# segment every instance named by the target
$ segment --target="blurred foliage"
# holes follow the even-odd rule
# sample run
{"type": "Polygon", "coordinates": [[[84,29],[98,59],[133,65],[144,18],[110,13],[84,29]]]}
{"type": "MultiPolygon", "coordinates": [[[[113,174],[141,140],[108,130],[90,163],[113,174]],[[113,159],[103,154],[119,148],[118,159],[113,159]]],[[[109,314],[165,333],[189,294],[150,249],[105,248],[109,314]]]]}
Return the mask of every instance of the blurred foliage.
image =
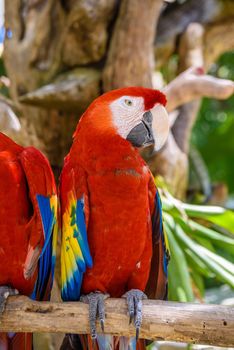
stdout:
{"type": "MultiPolygon", "coordinates": [[[[197,147],[203,158],[208,168],[209,174],[212,182],[223,182],[227,184],[230,193],[234,193],[234,133],[234,95],[226,101],[208,99],[204,99],[192,134],[192,144],[197,147]]],[[[232,52],[226,53],[221,57],[217,63],[212,66],[210,73],[220,78],[234,80],[234,51],[232,52]]]]}
{"type": "Polygon", "coordinates": [[[211,279],[224,283],[234,288],[234,264],[232,263],[234,256],[234,212],[215,206],[207,206],[187,204],[180,201],[170,195],[161,178],[156,178],[156,183],[161,189],[160,193],[162,202],[164,223],[164,228],[168,238],[171,258],[169,265],[169,300],[186,302],[203,299],[205,290],[205,279],[211,279]]]}

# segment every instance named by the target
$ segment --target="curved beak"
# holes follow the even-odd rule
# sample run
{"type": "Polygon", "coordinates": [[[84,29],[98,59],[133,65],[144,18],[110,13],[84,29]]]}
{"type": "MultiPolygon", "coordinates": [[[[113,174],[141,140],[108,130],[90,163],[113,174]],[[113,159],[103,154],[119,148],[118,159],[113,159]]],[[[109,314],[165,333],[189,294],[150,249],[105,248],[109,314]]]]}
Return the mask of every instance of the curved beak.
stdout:
{"type": "Polygon", "coordinates": [[[154,143],[154,151],[158,151],[162,148],[166,141],[168,136],[170,127],[169,122],[169,117],[165,107],[160,104],[157,104],[151,111],[153,118],[152,127],[153,131],[154,143]]]}
{"type": "Polygon", "coordinates": [[[149,111],[145,112],[141,121],[141,122],[134,127],[127,136],[127,140],[131,142],[135,147],[145,147],[150,145],[154,145],[155,152],[157,151],[162,147],[166,140],[169,132],[169,121],[168,114],[165,108],[161,104],[157,104],[154,108],[149,111]]]}

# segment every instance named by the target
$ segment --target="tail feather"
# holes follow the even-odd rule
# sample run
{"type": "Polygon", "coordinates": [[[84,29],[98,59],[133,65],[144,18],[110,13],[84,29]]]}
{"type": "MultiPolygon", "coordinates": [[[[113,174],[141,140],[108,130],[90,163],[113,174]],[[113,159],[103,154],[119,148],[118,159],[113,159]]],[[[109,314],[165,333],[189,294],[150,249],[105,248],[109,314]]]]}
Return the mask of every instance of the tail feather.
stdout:
{"type": "Polygon", "coordinates": [[[33,337],[32,333],[12,333],[14,334],[6,333],[0,333],[0,350],[32,350],[33,341],[33,337]]]}

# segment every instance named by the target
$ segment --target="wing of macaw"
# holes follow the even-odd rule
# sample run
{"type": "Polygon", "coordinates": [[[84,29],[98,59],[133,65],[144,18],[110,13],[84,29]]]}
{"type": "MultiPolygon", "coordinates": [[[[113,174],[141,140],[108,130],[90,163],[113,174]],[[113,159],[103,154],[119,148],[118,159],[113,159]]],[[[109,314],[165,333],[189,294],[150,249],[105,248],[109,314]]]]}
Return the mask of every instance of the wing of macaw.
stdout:
{"type": "Polygon", "coordinates": [[[154,200],[152,215],[152,234],[153,254],[151,262],[151,268],[149,277],[146,289],[146,293],[149,298],[155,299],[159,299],[163,300],[167,299],[167,267],[169,259],[169,248],[166,233],[163,227],[162,214],[162,208],[160,196],[157,189],[154,200]]]}
{"type": "Polygon", "coordinates": [[[36,225],[36,229],[32,231],[29,241],[28,252],[25,264],[24,273],[29,279],[34,272],[38,265],[38,274],[35,286],[31,298],[39,300],[48,299],[51,290],[54,273],[57,238],[57,231],[58,227],[57,222],[57,197],[54,176],[48,161],[39,151],[32,147],[25,148],[20,154],[19,158],[25,173],[28,185],[30,198],[32,203],[36,225]],[[41,235],[38,235],[38,231],[42,230],[43,236],[42,242],[37,240],[41,235]]]}
{"type": "Polygon", "coordinates": [[[83,186],[79,186],[82,182],[81,178],[82,174],[78,174],[77,169],[69,169],[65,166],[61,177],[60,188],[60,194],[62,206],[62,234],[61,257],[62,292],[62,300],[79,300],[82,281],[84,272],[86,271],[87,267],[92,267],[92,259],[89,248],[87,236],[88,207],[87,198],[83,186]],[[77,180],[74,181],[76,176],[77,180]]]}

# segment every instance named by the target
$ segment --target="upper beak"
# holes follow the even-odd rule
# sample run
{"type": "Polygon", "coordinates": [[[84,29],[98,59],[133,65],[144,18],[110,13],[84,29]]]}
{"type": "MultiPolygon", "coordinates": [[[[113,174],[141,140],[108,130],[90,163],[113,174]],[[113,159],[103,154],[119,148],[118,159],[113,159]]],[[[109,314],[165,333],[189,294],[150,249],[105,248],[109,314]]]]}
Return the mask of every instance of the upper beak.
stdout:
{"type": "Polygon", "coordinates": [[[162,148],[166,141],[168,136],[170,127],[169,124],[169,117],[167,112],[164,106],[160,104],[158,104],[154,106],[154,107],[151,111],[153,118],[152,125],[154,141],[154,151],[158,151],[162,148]]]}
{"type": "Polygon", "coordinates": [[[169,129],[169,119],[166,110],[162,105],[159,104],[149,111],[145,112],[143,116],[142,121],[133,128],[127,136],[127,140],[131,142],[135,147],[145,147],[150,145],[154,145],[155,152],[157,151],[162,147],[166,140],[168,135],[169,129]]]}

